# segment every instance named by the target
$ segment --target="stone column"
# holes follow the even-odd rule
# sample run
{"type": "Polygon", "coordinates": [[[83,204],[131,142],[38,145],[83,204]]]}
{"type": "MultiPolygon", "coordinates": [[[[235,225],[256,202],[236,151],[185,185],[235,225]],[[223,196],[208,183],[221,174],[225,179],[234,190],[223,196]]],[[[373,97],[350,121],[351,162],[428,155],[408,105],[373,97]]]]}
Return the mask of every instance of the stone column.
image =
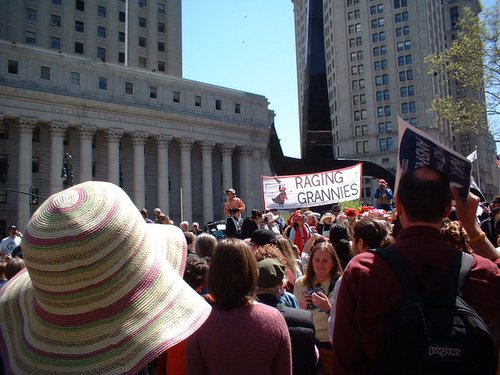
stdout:
{"type": "Polygon", "coordinates": [[[251,209],[260,207],[260,205],[255,206],[255,202],[253,194],[252,183],[252,173],[253,169],[252,162],[253,148],[248,146],[243,146],[239,148],[240,158],[240,191],[241,191],[238,195],[244,200],[247,205],[247,212],[251,212],[251,209]]]}
{"type": "Polygon", "coordinates": [[[144,145],[148,138],[148,134],[144,132],[134,132],[131,136],[133,145],[133,149],[134,163],[133,167],[134,173],[134,202],[138,208],[143,208],[145,205],[145,154],[144,145]]]}
{"type": "Polygon", "coordinates": [[[91,181],[92,179],[92,143],[93,137],[96,131],[96,126],[84,124],[82,124],[79,129],[80,141],[80,182],[91,181]]]}
{"type": "Polygon", "coordinates": [[[106,130],[106,136],[108,144],[108,181],[113,183],[119,186],[120,178],[119,172],[120,172],[119,148],[119,144],[123,133],[123,129],[114,128],[110,128],[106,130]]]}
{"type": "Polygon", "coordinates": [[[182,192],[181,197],[182,201],[181,208],[181,221],[186,220],[190,223],[192,222],[192,194],[191,155],[191,151],[194,143],[194,139],[187,138],[183,138],[178,140],[180,148],[181,176],[181,186],[182,192]]]}
{"type": "Polygon", "coordinates": [[[266,176],[268,176],[272,175],[272,173],[270,169],[270,166],[268,157],[268,153],[267,149],[261,149],[261,164],[262,174],[266,176]]]}
{"type": "MultiPolygon", "coordinates": [[[[18,189],[20,191],[29,193],[32,182],[32,141],[33,129],[38,121],[34,118],[20,118],[18,123],[19,139],[19,166],[18,189]]],[[[24,194],[18,194],[17,217],[17,227],[24,228],[27,224],[31,215],[29,201],[29,196],[24,194]]]]}
{"type": "Polygon", "coordinates": [[[50,154],[50,171],[49,194],[51,195],[63,189],[63,186],[61,176],[61,172],[64,155],[63,145],[64,139],[68,126],[68,122],[56,121],[51,121],[49,124],[49,130],[51,138],[50,154]]]}
{"type": "Polygon", "coordinates": [[[163,135],[157,135],[155,138],[157,146],[157,152],[158,158],[157,163],[157,171],[158,175],[157,186],[158,193],[157,200],[157,206],[165,213],[169,216],[169,160],[168,156],[169,148],[169,144],[173,138],[171,136],[163,135]]]}
{"type": "Polygon", "coordinates": [[[222,158],[222,163],[223,185],[223,189],[225,190],[233,187],[232,164],[232,154],[236,145],[228,144],[224,144],[221,146],[222,158]]]}
{"type": "Polygon", "coordinates": [[[212,159],[212,151],[215,146],[215,142],[205,141],[201,143],[202,157],[202,191],[203,213],[203,223],[205,224],[208,222],[213,221],[214,200],[213,193],[213,182],[212,159]]]}

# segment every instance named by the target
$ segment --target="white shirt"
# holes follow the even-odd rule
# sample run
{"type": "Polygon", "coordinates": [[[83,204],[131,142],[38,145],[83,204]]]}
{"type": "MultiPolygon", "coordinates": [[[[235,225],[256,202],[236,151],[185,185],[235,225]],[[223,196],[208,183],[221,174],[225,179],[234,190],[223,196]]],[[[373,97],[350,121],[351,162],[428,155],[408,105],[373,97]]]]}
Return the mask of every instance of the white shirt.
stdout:
{"type": "Polygon", "coordinates": [[[19,246],[21,242],[21,238],[17,235],[13,237],[10,236],[3,239],[0,244],[0,252],[1,252],[7,255],[12,255],[13,250],[18,246],[19,246]]]}

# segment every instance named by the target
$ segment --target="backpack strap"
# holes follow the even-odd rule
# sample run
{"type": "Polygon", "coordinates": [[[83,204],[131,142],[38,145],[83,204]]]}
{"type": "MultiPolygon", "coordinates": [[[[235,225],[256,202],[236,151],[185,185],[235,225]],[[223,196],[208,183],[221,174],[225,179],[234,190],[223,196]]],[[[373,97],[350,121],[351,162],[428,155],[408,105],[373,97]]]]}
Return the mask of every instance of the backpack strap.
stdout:
{"type": "Polygon", "coordinates": [[[389,246],[390,247],[370,249],[370,251],[381,256],[391,267],[397,275],[402,285],[403,289],[411,293],[415,293],[423,286],[418,276],[415,272],[411,267],[406,259],[397,251],[393,247],[389,246]]]}
{"type": "MultiPolygon", "coordinates": [[[[381,256],[389,263],[391,267],[396,273],[401,282],[404,290],[416,292],[422,285],[422,284],[418,276],[408,263],[408,261],[397,251],[393,247],[382,248],[370,249],[372,252],[381,256]]],[[[457,296],[461,296],[464,284],[472,267],[474,258],[469,254],[460,251],[455,254],[446,279],[449,292],[450,291],[455,290],[457,296]]]]}
{"type": "Polygon", "coordinates": [[[457,290],[457,295],[460,296],[462,295],[462,291],[465,281],[468,277],[470,271],[472,267],[474,259],[473,256],[464,252],[461,252],[461,265],[459,273],[458,283],[457,290]]]}

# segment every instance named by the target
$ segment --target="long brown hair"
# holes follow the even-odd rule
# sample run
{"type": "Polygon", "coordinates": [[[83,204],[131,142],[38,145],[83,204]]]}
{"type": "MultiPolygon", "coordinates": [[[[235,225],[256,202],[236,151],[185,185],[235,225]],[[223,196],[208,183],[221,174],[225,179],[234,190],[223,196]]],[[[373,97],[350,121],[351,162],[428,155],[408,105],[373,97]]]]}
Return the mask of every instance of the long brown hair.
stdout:
{"type": "Polygon", "coordinates": [[[313,266],[313,259],[316,252],[321,249],[324,249],[328,251],[334,264],[330,272],[330,277],[332,281],[336,281],[343,273],[343,270],[338,256],[334,248],[328,241],[323,241],[315,244],[310,252],[305,274],[303,279],[303,283],[309,287],[313,287],[315,282],[315,277],[316,277],[313,266]]]}
{"type": "Polygon", "coordinates": [[[226,310],[241,306],[256,299],[255,295],[255,291],[257,283],[258,273],[255,258],[246,244],[242,240],[231,238],[220,240],[210,261],[210,267],[208,275],[208,284],[209,290],[215,300],[214,306],[226,310]]]}

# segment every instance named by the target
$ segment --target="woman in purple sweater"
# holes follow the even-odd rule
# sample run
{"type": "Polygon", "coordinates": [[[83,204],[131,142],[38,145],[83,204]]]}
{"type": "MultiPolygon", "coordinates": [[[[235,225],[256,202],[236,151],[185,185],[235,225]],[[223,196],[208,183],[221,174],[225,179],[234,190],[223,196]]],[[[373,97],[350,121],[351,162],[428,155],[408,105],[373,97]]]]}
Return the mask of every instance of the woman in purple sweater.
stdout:
{"type": "Polygon", "coordinates": [[[187,346],[187,360],[188,374],[192,375],[215,374],[219,375],[232,374],[246,375],[291,374],[291,347],[289,333],[285,320],[279,311],[272,307],[256,302],[255,291],[258,275],[255,259],[244,242],[237,239],[226,239],[220,241],[211,259],[208,277],[208,287],[215,300],[211,315],[198,331],[189,338],[187,346]]]}

